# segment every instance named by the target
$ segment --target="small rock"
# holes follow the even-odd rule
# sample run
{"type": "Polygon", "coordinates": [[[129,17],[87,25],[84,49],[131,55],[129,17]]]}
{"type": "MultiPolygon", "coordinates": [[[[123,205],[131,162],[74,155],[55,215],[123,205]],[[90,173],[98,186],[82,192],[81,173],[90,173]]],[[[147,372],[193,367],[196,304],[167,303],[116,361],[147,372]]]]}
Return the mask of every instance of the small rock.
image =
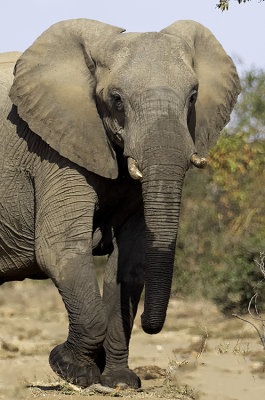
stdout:
{"type": "Polygon", "coordinates": [[[10,352],[18,352],[19,350],[19,348],[15,345],[13,343],[5,342],[7,341],[2,341],[1,346],[2,349],[10,352]]]}
{"type": "Polygon", "coordinates": [[[265,371],[265,363],[260,361],[256,361],[252,363],[251,362],[250,369],[251,367],[251,372],[256,373],[264,373],[265,371]]]}
{"type": "Polygon", "coordinates": [[[149,366],[144,366],[135,368],[134,371],[140,378],[144,380],[159,379],[166,376],[166,370],[157,366],[153,365],[149,366]]]}
{"type": "Polygon", "coordinates": [[[3,317],[11,317],[15,315],[15,310],[11,308],[7,307],[3,308],[2,308],[0,312],[0,315],[3,317]]]}

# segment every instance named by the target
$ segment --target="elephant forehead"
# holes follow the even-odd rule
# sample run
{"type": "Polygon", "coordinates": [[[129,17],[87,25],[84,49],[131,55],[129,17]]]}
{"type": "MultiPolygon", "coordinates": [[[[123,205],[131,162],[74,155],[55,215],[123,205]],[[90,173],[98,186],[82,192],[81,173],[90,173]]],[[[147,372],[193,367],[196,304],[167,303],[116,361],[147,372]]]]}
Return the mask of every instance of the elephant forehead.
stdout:
{"type": "Polygon", "coordinates": [[[150,32],[148,33],[124,33],[118,36],[112,44],[112,50],[115,55],[115,60],[127,60],[129,56],[131,63],[138,63],[144,60],[148,60],[165,62],[170,62],[190,58],[191,54],[191,47],[181,38],[157,32],[150,32]]]}
{"type": "Polygon", "coordinates": [[[168,85],[180,88],[180,83],[185,86],[196,79],[192,66],[192,51],[188,44],[180,38],[156,32],[148,33],[126,33],[119,36],[115,41],[112,48],[113,53],[113,63],[111,68],[112,76],[112,82],[117,77],[119,83],[121,83],[122,79],[126,80],[128,84],[143,86],[153,85],[154,86],[163,86],[168,85]]]}

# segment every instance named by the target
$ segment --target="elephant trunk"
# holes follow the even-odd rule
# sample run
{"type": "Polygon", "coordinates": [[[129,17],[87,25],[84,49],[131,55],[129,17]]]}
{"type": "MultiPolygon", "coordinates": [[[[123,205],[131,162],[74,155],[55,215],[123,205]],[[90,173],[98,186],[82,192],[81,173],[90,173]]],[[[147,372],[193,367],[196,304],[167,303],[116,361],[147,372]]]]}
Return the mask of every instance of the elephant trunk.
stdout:
{"type": "Polygon", "coordinates": [[[126,143],[125,152],[128,157],[128,169],[131,176],[135,179],[141,179],[144,208],[145,226],[145,248],[144,252],[145,278],[145,297],[144,312],[142,316],[142,326],[144,331],[151,334],[159,332],[162,328],[165,320],[168,303],[170,295],[179,216],[182,187],[185,173],[190,163],[190,156],[196,152],[185,118],[181,112],[182,106],[178,96],[174,91],[162,88],[148,90],[138,97],[138,102],[135,107],[136,116],[135,121],[130,127],[129,139],[126,143]]]}
{"type": "Polygon", "coordinates": [[[165,319],[170,295],[174,260],[175,248],[177,236],[182,187],[184,177],[186,169],[176,165],[154,165],[144,170],[144,174],[142,185],[144,204],[144,211],[146,227],[145,242],[145,291],[144,312],[142,316],[142,325],[143,329],[146,333],[153,334],[157,333],[162,329],[165,319]]]}

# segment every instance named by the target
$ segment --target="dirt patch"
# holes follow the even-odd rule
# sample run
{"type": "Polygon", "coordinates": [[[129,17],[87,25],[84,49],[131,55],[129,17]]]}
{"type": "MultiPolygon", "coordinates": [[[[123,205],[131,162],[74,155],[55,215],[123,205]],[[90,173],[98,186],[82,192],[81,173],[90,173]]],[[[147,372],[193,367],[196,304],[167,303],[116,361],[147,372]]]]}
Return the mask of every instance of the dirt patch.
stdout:
{"type": "Polygon", "coordinates": [[[130,366],[142,378],[142,387],[139,391],[118,389],[113,393],[106,394],[98,392],[94,387],[81,391],[62,381],[50,370],[48,359],[50,350],[57,344],[65,340],[68,326],[66,313],[59,294],[50,282],[38,282],[26,281],[19,283],[4,284],[0,289],[0,315],[1,319],[0,338],[0,400],[44,398],[48,400],[76,400],[88,397],[98,400],[114,397],[123,397],[127,399],[157,398],[164,399],[237,400],[261,400],[265,394],[265,354],[252,327],[237,320],[224,318],[212,304],[204,302],[186,302],[172,299],[169,306],[167,321],[164,330],[158,335],[145,335],[140,326],[141,305],[136,319],[130,347],[130,366]]]}

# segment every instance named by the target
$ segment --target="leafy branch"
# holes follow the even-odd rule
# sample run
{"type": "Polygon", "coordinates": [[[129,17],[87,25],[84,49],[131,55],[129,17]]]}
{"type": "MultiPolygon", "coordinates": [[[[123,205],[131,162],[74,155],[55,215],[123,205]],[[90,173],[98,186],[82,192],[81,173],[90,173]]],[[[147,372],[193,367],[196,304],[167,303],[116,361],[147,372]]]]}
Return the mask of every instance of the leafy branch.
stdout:
{"type": "MultiPolygon", "coordinates": [[[[229,6],[229,1],[231,0],[219,0],[219,3],[216,4],[217,8],[221,9],[223,11],[228,10],[229,6]]],[[[237,0],[239,4],[243,2],[245,3],[246,2],[251,0],[237,0]]],[[[263,1],[265,0],[260,0],[260,2],[263,1]]]]}

